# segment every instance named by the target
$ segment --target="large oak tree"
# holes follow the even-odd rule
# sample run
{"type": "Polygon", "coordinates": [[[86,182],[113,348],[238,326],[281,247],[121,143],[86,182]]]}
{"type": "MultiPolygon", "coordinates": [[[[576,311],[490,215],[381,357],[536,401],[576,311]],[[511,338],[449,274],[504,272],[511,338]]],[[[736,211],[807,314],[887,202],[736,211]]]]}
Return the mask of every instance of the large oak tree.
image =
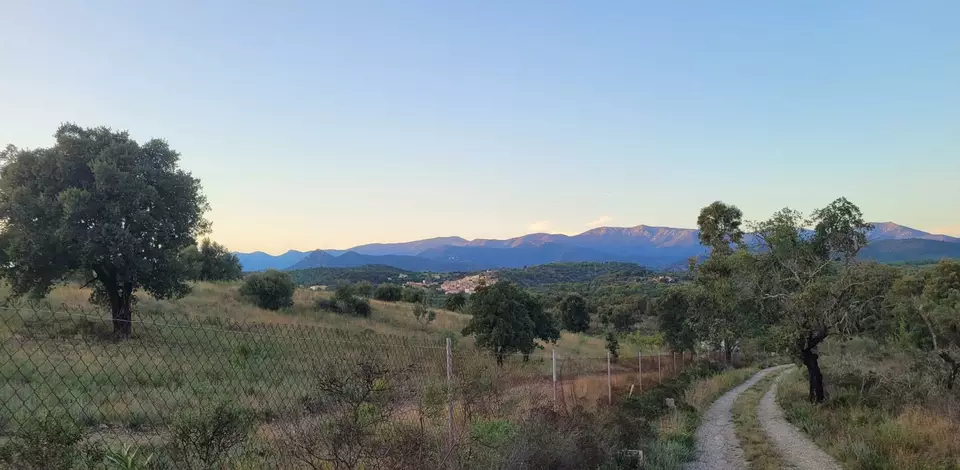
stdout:
{"type": "Polygon", "coordinates": [[[131,333],[131,306],[134,292],[140,288],[156,298],[175,297],[187,293],[186,272],[178,256],[185,247],[194,245],[197,237],[209,228],[203,216],[207,206],[199,180],[178,166],[179,155],[164,140],[155,139],[139,144],[126,133],[104,128],[83,128],[73,124],[63,124],[55,134],[56,143],[53,147],[23,150],[10,146],[3,152],[0,173],[0,239],[3,257],[0,269],[16,294],[45,295],[54,283],[73,273],[80,273],[109,301],[115,333],[126,338],[131,333]]]}

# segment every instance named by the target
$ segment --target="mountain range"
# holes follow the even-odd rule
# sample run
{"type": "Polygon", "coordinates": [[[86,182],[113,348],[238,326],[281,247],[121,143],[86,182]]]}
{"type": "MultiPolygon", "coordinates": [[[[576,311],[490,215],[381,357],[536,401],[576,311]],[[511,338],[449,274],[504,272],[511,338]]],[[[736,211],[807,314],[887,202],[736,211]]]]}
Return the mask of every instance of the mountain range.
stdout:
{"type": "MultiPolygon", "coordinates": [[[[706,254],[707,250],[699,243],[697,229],[688,229],[639,225],[634,227],[600,227],[575,235],[536,233],[503,240],[491,239],[468,240],[457,236],[433,238],[400,243],[378,243],[361,245],[345,250],[291,251],[275,256],[263,252],[236,253],[245,271],[257,271],[267,269],[303,269],[315,267],[352,267],[375,264],[391,266],[407,270],[443,272],[519,267],[557,262],[602,261],[631,262],[660,269],[684,266],[688,257],[706,254]]],[[[889,222],[874,223],[874,228],[868,235],[869,244],[860,255],[865,258],[886,262],[912,261],[948,257],[960,257],[960,238],[929,233],[889,222]]]]}

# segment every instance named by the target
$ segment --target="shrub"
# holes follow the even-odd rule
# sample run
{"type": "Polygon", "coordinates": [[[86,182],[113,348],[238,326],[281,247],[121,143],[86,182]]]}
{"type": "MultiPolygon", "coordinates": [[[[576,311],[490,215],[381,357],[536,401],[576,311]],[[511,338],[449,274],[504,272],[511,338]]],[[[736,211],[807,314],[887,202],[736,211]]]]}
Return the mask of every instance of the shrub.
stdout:
{"type": "Polygon", "coordinates": [[[414,304],[413,310],[413,314],[415,318],[421,326],[425,326],[431,322],[436,318],[436,314],[433,310],[429,310],[421,304],[414,304]]]}
{"type": "Polygon", "coordinates": [[[392,302],[398,301],[402,299],[402,290],[400,286],[393,284],[389,284],[385,283],[378,286],[375,290],[373,296],[377,300],[392,302]]]}
{"type": "Polygon", "coordinates": [[[44,416],[29,422],[7,443],[0,450],[0,459],[16,468],[35,469],[70,469],[102,460],[102,452],[95,447],[81,445],[83,434],[70,418],[63,416],[44,416]]]}
{"type": "Polygon", "coordinates": [[[426,293],[423,289],[408,287],[403,287],[401,295],[403,301],[411,303],[423,303],[426,298],[426,293]]]}
{"type": "Polygon", "coordinates": [[[288,274],[275,270],[269,270],[262,273],[255,273],[248,276],[239,290],[240,294],[259,307],[271,310],[277,310],[293,305],[293,294],[296,287],[294,281],[288,274]]]}
{"type": "Polygon", "coordinates": [[[373,285],[368,281],[361,281],[353,285],[352,289],[354,294],[358,296],[368,298],[372,296],[373,290],[373,285]]]}
{"type": "Polygon", "coordinates": [[[179,465],[186,468],[221,468],[234,449],[246,442],[253,428],[253,413],[226,402],[212,407],[196,411],[188,411],[181,414],[171,427],[175,457],[179,465]]]}
{"type": "Polygon", "coordinates": [[[467,300],[466,294],[459,292],[460,293],[455,293],[448,296],[444,299],[443,308],[447,310],[454,311],[460,311],[466,306],[467,300]]]}

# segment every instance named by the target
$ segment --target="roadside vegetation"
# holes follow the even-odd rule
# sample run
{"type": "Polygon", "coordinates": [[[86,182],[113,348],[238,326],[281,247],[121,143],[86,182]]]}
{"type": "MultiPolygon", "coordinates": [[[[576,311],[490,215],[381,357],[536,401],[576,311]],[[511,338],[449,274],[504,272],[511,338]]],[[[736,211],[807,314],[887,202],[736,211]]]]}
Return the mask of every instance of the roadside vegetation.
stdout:
{"type": "Polygon", "coordinates": [[[736,434],[747,462],[751,470],[777,470],[787,467],[779,456],[773,445],[768,439],[757,418],[757,408],[761,399],[777,377],[777,373],[769,374],[747,390],[742,393],[733,406],[732,413],[736,434]]]}

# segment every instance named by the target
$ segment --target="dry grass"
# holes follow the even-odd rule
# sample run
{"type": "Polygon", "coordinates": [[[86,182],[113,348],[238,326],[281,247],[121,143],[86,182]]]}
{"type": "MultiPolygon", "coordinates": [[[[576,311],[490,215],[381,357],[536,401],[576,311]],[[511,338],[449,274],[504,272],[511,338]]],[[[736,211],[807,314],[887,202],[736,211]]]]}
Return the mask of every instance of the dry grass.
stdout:
{"type": "Polygon", "coordinates": [[[736,434],[742,448],[750,469],[757,470],[776,470],[786,467],[773,446],[768,440],[766,435],[757,419],[757,407],[761,399],[776,378],[776,374],[770,374],[742,394],[735,403],[732,412],[736,434]]]}
{"type": "Polygon", "coordinates": [[[807,386],[804,373],[793,373],[781,386],[778,398],[789,420],[802,429],[828,453],[838,459],[846,468],[861,469],[907,469],[960,468],[960,418],[954,410],[915,403],[896,406],[882,406],[859,404],[844,399],[845,393],[841,390],[832,390],[826,403],[818,406],[807,402],[807,386]]]}

